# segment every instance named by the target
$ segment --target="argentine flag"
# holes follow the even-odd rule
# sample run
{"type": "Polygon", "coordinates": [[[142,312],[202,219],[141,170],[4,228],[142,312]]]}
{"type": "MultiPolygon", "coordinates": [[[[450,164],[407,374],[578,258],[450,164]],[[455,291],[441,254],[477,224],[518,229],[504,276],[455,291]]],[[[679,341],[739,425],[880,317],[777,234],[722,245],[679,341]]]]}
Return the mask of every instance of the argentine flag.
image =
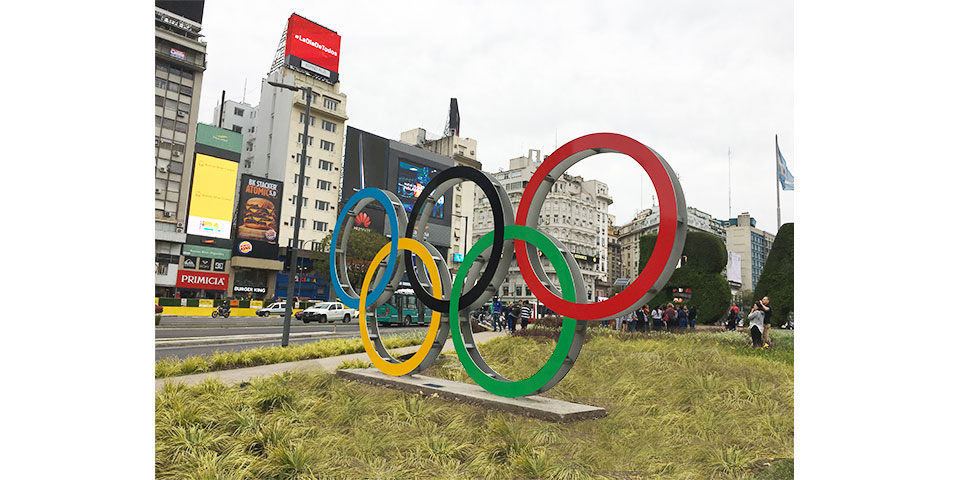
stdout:
{"type": "Polygon", "coordinates": [[[788,169],[785,160],[780,151],[777,145],[778,167],[778,178],[781,184],[782,190],[786,191],[790,190],[790,191],[794,190],[794,178],[788,169]]]}

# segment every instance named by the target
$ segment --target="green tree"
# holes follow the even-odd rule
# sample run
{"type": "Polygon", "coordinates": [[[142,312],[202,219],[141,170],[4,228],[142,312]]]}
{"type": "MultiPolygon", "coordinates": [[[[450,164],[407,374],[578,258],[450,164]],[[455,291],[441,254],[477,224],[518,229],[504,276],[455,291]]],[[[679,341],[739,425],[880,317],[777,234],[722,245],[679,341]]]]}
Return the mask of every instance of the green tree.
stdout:
{"type": "MultiPolygon", "coordinates": [[[[682,287],[691,288],[693,292],[688,305],[697,307],[697,318],[699,323],[713,323],[725,317],[730,305],[731,297],[729,284],[721,273],[726,264],[727,252],[722,240],[715,235],[692,231],[687,233],[682,255],[686,257],[686,263],[680,268],[675,270],[663,289],[650,302],[651,306],[665,304],[672,301],[672,289],[682,287]]],[[[657,235],[645,235],[640,238],[639,248],[640,252],[640,266],[638,272],[642,270],[652,253],[657,235]]]]}
{"type": "Polygon", "coordinates": [[[760,299],[765,296],[769,297],[773,311],[771,321],[773,325],[781,325],[786,322],[787,316],[794,309],[794,223],[787,223],[780,227],[756,286],[754,294],[754,299],[760,299]]]}
{"type": "MultiPolygon", "coordinates": [[[[362,282],[371,261],[378,251],[389,242],[388,238],[374,231],[354,227],[347,241],[347,257],[346,261],[347,267],[346,274],[355,290],[359,292],[362,282]]],[[[321,275],[329,274],[329,249],[332,236],[332,231],[320,243],[319,251],[314,253],[314,270],[321,275]]],[[[341,277],[346,273],[338,272],[341,277]]]]}

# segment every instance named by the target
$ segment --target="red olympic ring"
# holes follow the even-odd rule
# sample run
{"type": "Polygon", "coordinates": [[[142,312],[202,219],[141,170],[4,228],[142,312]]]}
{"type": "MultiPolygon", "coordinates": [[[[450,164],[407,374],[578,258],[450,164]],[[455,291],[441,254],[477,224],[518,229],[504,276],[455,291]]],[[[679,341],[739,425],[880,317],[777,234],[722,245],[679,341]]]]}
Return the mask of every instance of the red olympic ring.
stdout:
{"type": "MultiPolygon", "coordinates": [[[[640,274],[624,291],[598,303],[577,303],[564,300],[548,290],[538,278],[531,265],[526,242],[515,240],[515,249],[518,267],[524,280],[536,298],[549,309],[560,315],[580,320],[595,320],[617,316],[630,308],[652,288],[667,265],[677,235],[678,225],[677,198],[670,175],[656,154],[643,144],[629,137],[612,133],[597,133],[583,136],[566,143],[546,158],[533,175],[522,195],[516,215],[516,224],[527,226],[532,201],[541,185],[558,165],[572,156],[577,160],[561,169],[564,171],[581,159],[596,153],[615,151],[630,156],[641,166],[650,177],[654,185],[660,205],[660,226],[652,256],[640,274]]],[[[562,172],[556,172],[550,178],[558,178],[562,172]]],[[[532,219],[535,223],[539,214],[532,219]]]]}

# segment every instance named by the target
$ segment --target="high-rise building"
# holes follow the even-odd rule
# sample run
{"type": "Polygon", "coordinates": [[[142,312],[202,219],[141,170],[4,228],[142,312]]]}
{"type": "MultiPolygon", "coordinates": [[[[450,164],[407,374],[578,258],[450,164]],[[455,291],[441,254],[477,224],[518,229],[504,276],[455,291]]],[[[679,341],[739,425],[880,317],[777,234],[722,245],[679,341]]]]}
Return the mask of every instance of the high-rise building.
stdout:
{"type": "MultiPolygon", "coordinates": [[[[584,278],[588,301],[595,301],[598,282],[606,281],[608,274],[608,206],[614,202],[605,183],[595,180],[585,180],[581,177],[564,174],[553,186],[547,195],[540,213],[538,229],[551,235],[564,244],[577,261],[584,278]]],[[[505,187],[515,212],[524,189],[541,163],[539,150],[530,150],[527,156],[510,159],[510,169],[492,174],[505,187]]],[[[508,300],[525,299],[536,302],[513,260],[508,274],[502,285],[501,297],[508,300]]],[[[474,207],[473,232],[473,243],[493,229],[493,218],[489,200],[478,192],[474,207]]],[[[555,285],[559,285],[555,271],[545,260],[545,271],[555,285]]]]}
{"type": "Polygon", "coordinates": [[[182,247],[186,240],[185,226],[194,155],[194,149],[202,77],[206,64],[206,44],[200,37],[203,2],[157,2],[155,10],[155,263],[156,296],[174,296],[182,247]]]}
{"type": "Polygon", "coordinates": [[[248,168],[252,167],[254,156],[254,146],[256,138],[256,125],[258,108],[249,104],[227,99],[222,109],[218,101],[214,111],[213,126],[222,124],[222,128],[228,129],[243,134],[243,147],[241,164],[248,168]]]}
{"type": "MultiPolygon", "coordinates": [[[[477,160],[477,141],[473,139],[460,137],[456,132],[448,128],[449,135],[443,137],[431,135],[423,128],[418,128],[401,133],[400,141],[410,145],[414,145],[432,152],[452,158],[455,166],[466,166],[481,170],[483,165],[477,160]]],[[[450,245],[447,262],[454,274],[458,271],[460,264],[472,237],[472,226],[470,218],[473,214],[474,208],[475,184],[467,180],[453,187],[452,193],[453,199],[450,245]]]]}
{"type": "MultiPolygon", "coordinates": [[[[262,80],[259,104],[250,108],[250,118],[244,103],[226,102],[225,116],[243,117],[243,121],[224,120],[224,127],[244,129],[245,149],[240,165],[240,173],[278,181],[283,183],[278,237],[282,257],[286,255],[286,248],[292,247],[297,202],[301,203],[299,249],[318,250],[322,240],[331,232],[336,221],[346,120],[346,95],[341,92],[338,72],[340,36],[333,31],[295,14],[289,18],[267,78],[262,80]],[[306,112],[306,93],[273,86],[269,82],[313,89],[309,117],[306,112]],[[306,163],[302,198],[297,198],[301,160],[306,163]],[[303,137],[304,122],[309,122],[308,137],[303,137]],[[301,159],[304,142],[306,146],[306,157],[301,159]]],[[[279,296],[285,296],[287,284],[286,266],[266,259],[244,258],[238,262],[235,251],[233,264],[249,269],[269,270],[269,290],[279,296]]],[[[301,296],[317,295],[319,277],[315,273],[302,278],[306,285],[293,294],[301,296]]],[[[299,252],[299,265],[311,264],[311,253],[299,252]]]]}
{"type": "Polygon", "coordinates": [[[726,245],[728,250],[740,256],[742,285],[746,288],[754,289],[765,264],[769,252],[775,239],[775,235],[756,228],[756,221],[747,211],[723,223],[726,228],[726,245]]]}

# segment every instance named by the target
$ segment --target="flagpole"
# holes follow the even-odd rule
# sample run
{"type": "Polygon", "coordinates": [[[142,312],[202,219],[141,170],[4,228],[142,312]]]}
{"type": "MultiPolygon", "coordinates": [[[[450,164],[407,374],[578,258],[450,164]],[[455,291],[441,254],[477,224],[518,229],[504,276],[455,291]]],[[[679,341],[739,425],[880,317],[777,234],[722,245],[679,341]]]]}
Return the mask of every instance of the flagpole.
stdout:
{"type": "Polygon", "coordinates": [[[778,137],[775,133],[775,158],[776,166],[775,170],[776,182],[775,186],[777,193],[777,224],[778,226],[777,231],[778,233],[781,223],[780,195],[779,174],[779,154],[778,141],[778,137]]]}

